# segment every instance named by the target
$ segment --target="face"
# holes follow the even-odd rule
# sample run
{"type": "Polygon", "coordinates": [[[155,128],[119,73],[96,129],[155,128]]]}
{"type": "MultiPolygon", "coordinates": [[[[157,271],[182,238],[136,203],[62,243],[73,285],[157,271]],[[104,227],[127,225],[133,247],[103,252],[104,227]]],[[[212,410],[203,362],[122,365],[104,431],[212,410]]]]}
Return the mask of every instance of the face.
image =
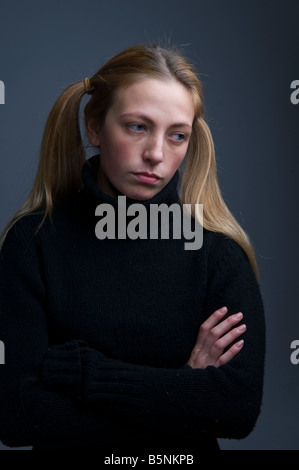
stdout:
{"type": "Polygon", "coordinates": [[[98,185],[101,190],[114,198],[120,193],[132,199],[141,200],[150,199],[159,192],[171,179],[186,155],[194,117],[194,103],[191,95],[182,84],[174,80],[166,81],[154,79],[146,79],[117,90],[111,107],[108,112],[103,126],[99,131],[95,122],[87,121],[87,128],[89,139],[92,145],[99,146],[101,155],[100,172],[98,176],[98,185]]]}

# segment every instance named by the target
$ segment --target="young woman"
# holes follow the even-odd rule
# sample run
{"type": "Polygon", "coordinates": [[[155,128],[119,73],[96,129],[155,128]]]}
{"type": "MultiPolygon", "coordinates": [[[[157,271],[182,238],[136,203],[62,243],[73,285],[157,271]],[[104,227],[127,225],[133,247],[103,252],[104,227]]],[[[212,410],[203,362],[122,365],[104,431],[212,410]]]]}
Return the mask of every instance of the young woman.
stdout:
{"type": "MultiPolygon", "coordinates": [[[[137,45],[115,56],[92,77],[71,85],[57,100],[47,120],[42,143],[40,164],[31,194],[3,235],[0,265],[0,336],[5,345],[5,365],[0,366],[0,439],[8,446],[31,446],[35,449],[84,448],[110,449],[116,454],[120,449],[200,452],[207,449],[218,449],[217,438],[244,438],[254,427],[261,408],[264,364],[264,316],[254,253],[247,236],[226,207],[219,190],[212,138],[204,119],[201,85],[193,69],[178,52],[154,46],[137,45]],[[119,196],[126,196],[123,208],[133,211],[135,203],[142,206],[149,222],[152,205],[190,204],[194,224],[203,224],[203,243],[200,249],[186,250],[183,229],[180,237],[128,237],[121,228],[119,196]],[[87,161],[80,129],[79,109],[81,98],[87,93],[92,96],[84,108],[88,141],[98,153],[87,161]],[[102,225],[103,231],[111,221],[116,237],[96,236],[95,229],[102,207],[111,214],[102,225]],[[178,196],[179,168],[185,157],[186,165],[178,196]],[[203,204],[203,221],[199,220],[198,204],[203,204]]],[[[176,230],[177,218],[170,218],[170,235],[176,230]]]]}

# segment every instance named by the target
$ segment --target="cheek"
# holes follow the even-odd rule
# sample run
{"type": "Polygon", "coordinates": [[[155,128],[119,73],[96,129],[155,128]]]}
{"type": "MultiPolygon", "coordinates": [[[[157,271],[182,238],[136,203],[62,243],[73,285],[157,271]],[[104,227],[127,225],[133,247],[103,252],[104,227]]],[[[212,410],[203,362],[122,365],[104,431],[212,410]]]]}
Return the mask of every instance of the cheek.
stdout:
{"type": "Polygon", "coordinates": [[[103,168],[108,172],[112,172],[114,175],[121,171],[122,168],[125,167],[129,152],[128,151],[125,140],[115,138],[111,139],[105,141],[101,146],[101,157],[103,168]]]}
{"type": "Polygon", "coordinates": [[[130,146],[121,143],[117,145],[114,145],[111,153],[110,154],[110,163],[111,170],[113,170],[115,174],[120,173],[124,170],[128,169],[129,168],[132,161],[132,152],[130,146]]]}
{"type": "Polygon", "coordinates": [[[171,169],[175,172],[176,170],[180,165],[183,161],[187,152],[187,148],[186,150],[176,152],[171,160],[170,165],[171,169]]]}

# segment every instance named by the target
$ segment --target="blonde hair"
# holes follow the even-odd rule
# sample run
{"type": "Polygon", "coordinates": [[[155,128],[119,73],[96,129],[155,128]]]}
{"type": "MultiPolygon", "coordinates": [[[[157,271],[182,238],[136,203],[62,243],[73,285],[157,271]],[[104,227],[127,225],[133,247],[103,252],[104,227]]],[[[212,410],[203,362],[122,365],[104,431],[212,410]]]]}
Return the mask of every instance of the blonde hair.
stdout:
{"type": "Polygon", "coordinates": [[[85,120],[96,119],[100,126],[104,123],[107,112],[112,105],[115,91],[120,87],[145,78],[168,79],[176,79],[193,95],[195,110],[195,115],[185,171],[182,177],[180,202],[192,205],[192,216],[197,217],[194,209],[196,204],[203,204],[203,226],[208,230],[224,234],[236,241],[244,250],[250,262],[256,277],[258,277],[257,263],[253,247],[247,235],[230,212],[221,195],[218,181],[213,140],[208,126],[203,117],[202,87],[191,64],[189,64],[179,52],[156,45],[145,45],[141,44],[128,48],[111,59],[96,73],[92,77],[73,84],[62,93],[54,105],[47,120],[42,140],[39,165],[34,184],[28,198],[5,229],[2,241],[10,227],[21,217],[37,209],[44,210],[44,219],[51,214],[53,205],[81,187],[81,171],[86,158],[80,130],[79,113],[81,99],[86,92],[92,95],[84,109],[85,120]]]}

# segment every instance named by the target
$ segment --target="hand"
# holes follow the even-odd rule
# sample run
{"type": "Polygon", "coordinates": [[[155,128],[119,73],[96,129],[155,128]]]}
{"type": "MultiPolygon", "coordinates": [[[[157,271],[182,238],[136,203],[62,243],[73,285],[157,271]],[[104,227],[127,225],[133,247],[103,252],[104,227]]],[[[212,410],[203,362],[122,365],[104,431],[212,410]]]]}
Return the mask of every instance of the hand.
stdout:
{"type": "Polygon", "coordinates": [[[225,353],[224,350],[246,330],[246,325],[244,324],[234,328],[235,325],[240,322],[243,317],[241,312],[230,316],[223,320],[222,319],[227,312],[227,307],[223,307],[216,311],[201,325],[197,339],[189,360],[188,363],[192,368],[205,368],[210,365],[217,367],[226,363],[239,353],[243,346],[244,341],[241,340],[233,344],[225,353]]]}

